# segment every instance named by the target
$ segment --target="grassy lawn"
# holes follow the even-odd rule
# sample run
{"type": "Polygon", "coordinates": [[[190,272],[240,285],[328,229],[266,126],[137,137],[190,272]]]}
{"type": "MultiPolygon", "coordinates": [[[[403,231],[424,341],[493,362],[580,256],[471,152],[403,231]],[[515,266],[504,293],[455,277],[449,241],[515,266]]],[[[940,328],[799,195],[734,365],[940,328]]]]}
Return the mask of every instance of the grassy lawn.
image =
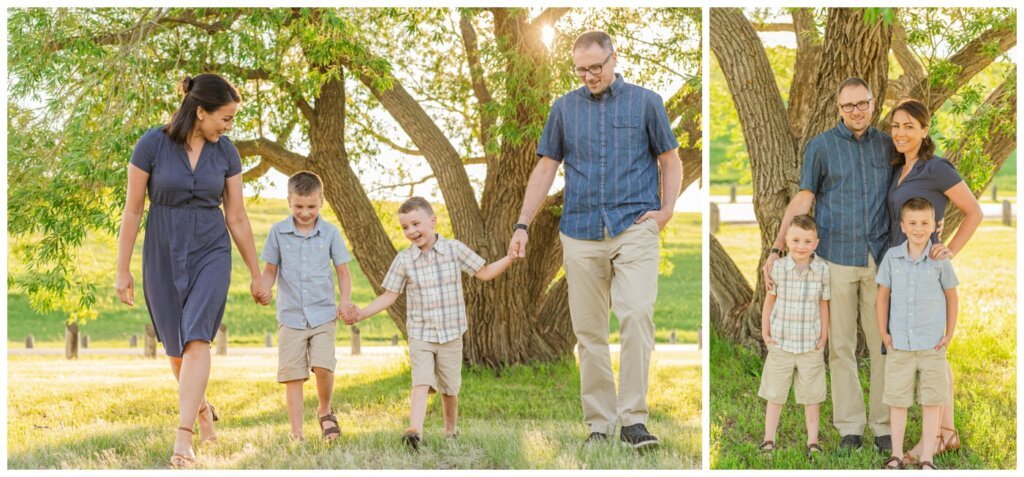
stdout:
{"type": "MultiPolygon", "coordinates": [[[[960,306],[957,333],[948,355],[955,375],[956,422],[963,442],[962,450],[937,458],[939,468],[980,469],[1010,469],[1016,466],[1016,376],[1016,229],[1003,226],[997,221],[984,221],[967,247],[953,262],[959,279],[960,306]]],[[[804,456],[805,431],[802,408],[789,401],[783,412],[777,436],[780,449],[769,456],[760,454],[756,449],[763,435],[764,401],[757,396],[763,362],[762,357],[712,334],[710,356],[710,462],[714,469],[875,469],[888,457],[867,447],[852,453],[838,451],[839,436],[831,424],[831,398],[822,404],[821,443],[827,452],[813,462],[804,456]]],[[[757,227],[723,224],[719,239],[748,279],[752,280],[757,259],[750,245],[759,243],[757,227]]],[[[920,407],[913,407],[909,413],[906,449],[910,448],[920,435],[920,407]]],[[[861,385],[867,390],[867,365],[861,361],[861,385]]]]}
{"type": "MultiPolygon", "coordinates": [[[[660,277],[655,317],[657,342],[667,342],[673,328],[680,342],[696,342],[701,310],[701,292],[700,213],[681,213],[676,215],[663,234],[663,273],[660,277]]],[[[94,232],[80,254],[79,264],[98,283],[97,319],[81,326],[80,332],[90,335],[90,347],[128,347],[129,336],[136,334],[142,337],[144,326],[149,322],[141,287],[141,236],[138,241],[132,263],[137,286],[135,308],[130,308],[117,302],[113,289],[116,255],[116,238],[94,232]]],[[[262,307],[253,303],[248,291],[248,273],[235,249],[232,283],[227,302],[224,321],[228,328],[229,345],[262,346],[268,332],[276,333],[275,306],[262,307]]],[[[63,347],[64,325],[62,316],[56,313],[38,314],[31,309],[27,297],[12,291],[8,296],[8,347],[23,347],[26,335],[34,335],[37,347],[63,347]]],[[[282,199],[265,199],[248,203],[247,210],[253,225],[257,249],[262,250],[270,225],[288,216],[287,202],[282,199]]],[[[387,344],[398,331],[392,321],[383,316],[360,323],[362,342],[368,345],[387,344]]],[[[353,301],[365,306],[375,298],[372,288],[355,261],[349,264],[353,279],[353,301]]],[[[409,243],[402,237],[395,217],[388,215],[385,219],[385,228],[398,248],[405,248],[409,243]]],[[[450,223],[442,207],[439,213],[439,232],[451,236],[450,223]]],[[[19,265],[14,254],[9,254],[9,274],[18,273],[19,265]]],[[[617,321],[613,319],[611,340],[618,341],[617,321]]],[[[338,334],[339,343],[349,342],[349,332],[343,331],[338,334]]],[[[380,204],[381,211],[394,211],[398,205],[380,204]]],[[[335,224],[334,214],[328,210],[324,215],[335,224]]],[[[17,240],[9,239],[13,251],[18,245],[17,240]]]]}
{"type": "MultiPolygon", "coordinates": [[[[398,439],[407,424],[410,377],[406,356],[340,356],[333,403],[343,434],[332,446],[323,445],[314,417],[316,401],[313,381],[306,383],[305,443],[290,442],[283,387],[276,383],[276,355],[215,355],[208,395],[219,411],[218,443],[196,448],[203,469],[331,468],[496,469],[512,468],[593,469],[622,468],[651,469],[697,468],[700,464],[701,367],[698,352],[658,352],[653,355],[648,399],[651,412],[649,427],[663,442],[658,450],[641,454],[613,443],[584,448],[586,432],[580,407],[578,369],[572,360],[546,365],[512,367],[499,373],[481,368],[464,368],[460,408],[460,437],[456,442],[443,439],[440,400],[431,396],[422,450],[415,454],[404,449],[398,439]]],[[[8,356],[8,466],[13,469],[54,468],[163,468],[170,455],[177,410],[176,387],[164,359],[148,360],[140,357],[88,355],[76,361],[44,356],[8,356]]]]}

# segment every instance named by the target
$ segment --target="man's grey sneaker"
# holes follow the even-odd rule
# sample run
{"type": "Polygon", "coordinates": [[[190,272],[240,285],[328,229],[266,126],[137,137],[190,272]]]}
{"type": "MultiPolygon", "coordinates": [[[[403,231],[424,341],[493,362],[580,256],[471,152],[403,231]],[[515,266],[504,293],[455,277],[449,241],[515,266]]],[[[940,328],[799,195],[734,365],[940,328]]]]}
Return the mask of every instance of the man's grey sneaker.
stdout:
{"type": "Polygon", "coordinates": [[[851,450],[859,448],[862,446],[862,436],[858,435],[847,435],[842,437],[839,445],[840,449],[844,449],[851,450]]]}
{"type": "Polygon", "coordinates": [[[659,444],[658,439],[648,432],[644,424],[640,423],[629,426],[625,426],[620,429],[620,437],[622,441],[630,445],[636,449],[655,447],[659,444]]]}
{"type": "Polygon", "coordinates": [[[875,447],[882,453],[891,453],[892,449],[892,443],[890,435],[885,435],[883,436],[876,436],[874,440],[875,447]]]}
{"type": "Polygon", "coordinates": [[[600,444],[607,442],[608,438],[606,434],[598,432],[591,432],[585,441],[585,445],[600,444]]]}

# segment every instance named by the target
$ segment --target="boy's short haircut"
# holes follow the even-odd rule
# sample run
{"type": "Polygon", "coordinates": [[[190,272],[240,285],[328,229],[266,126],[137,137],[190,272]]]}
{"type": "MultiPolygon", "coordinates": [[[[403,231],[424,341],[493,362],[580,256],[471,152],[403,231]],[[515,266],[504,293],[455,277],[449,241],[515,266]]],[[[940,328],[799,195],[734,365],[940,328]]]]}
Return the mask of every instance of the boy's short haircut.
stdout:
{"type": "Polygon", "coordinates": [[[792,227],[796,227],[803,230],[810,231],[817,233],[817,227],[816,223],[812,217],[806,213],[802,215],[796,216],[792,219],[790,226],[792,227]]]}
{"type": "Polygon", "coordinates": [[[291,176],[288,181],[288,196],[295,195],[306,197],[319,193],[323,194],[323,186],[321,178],[315,173],[308,171],[301,171],[291,176]]]}
{"type": "Polygon", "coordinates": [[[434,212],[429,202],[425,199],[419,196],[415,196],[407,200],[399,207],[398,212],[400,214],[405,214],[417,209],[423,210],[425,212],[430,216],[434,216],[434,212]]]}
{"type": "Polygon", "coordinates": [[[934,207],[927,199],[919,197],[908,199],[901,207],[901,218],[906,211],[930,211],[934,213],[934,207]]]}

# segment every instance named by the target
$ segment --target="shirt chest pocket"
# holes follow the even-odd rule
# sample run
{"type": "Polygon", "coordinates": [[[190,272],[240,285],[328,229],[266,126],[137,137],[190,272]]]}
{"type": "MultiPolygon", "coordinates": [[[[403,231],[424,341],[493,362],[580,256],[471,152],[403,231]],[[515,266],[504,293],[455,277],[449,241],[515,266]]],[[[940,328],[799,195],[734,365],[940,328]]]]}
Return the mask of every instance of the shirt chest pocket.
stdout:
{"type": "Polygon", "coordinates": [[[640,141],[641,128],[640,115],[630,115],[626,114],[614,116],[612,122],[612,136],[613,146],[615,151],[621,151],[632,152],[638,145],[640,141]]]}

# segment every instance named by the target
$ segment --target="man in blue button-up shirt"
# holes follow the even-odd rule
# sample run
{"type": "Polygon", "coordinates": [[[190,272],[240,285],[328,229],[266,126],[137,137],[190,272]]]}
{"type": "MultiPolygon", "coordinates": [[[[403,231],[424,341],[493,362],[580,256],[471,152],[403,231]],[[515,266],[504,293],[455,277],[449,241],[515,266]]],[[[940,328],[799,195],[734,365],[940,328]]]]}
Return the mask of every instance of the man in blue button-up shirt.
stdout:
{"type": "Polygon", "coordinates": [[[550,188],[559,166],[565,164],[564,208],[560,223],[564,267],[569,285],[569,304],[573,327],[579,344],[583,415],[590,432],[587,442],[606,440],[619,422],[622,426],[619,438],[637,448],[656,445],[658,440],[646,430],[648,369],[654,339],[653,310],[656,297],[659,254],[659,232],[671,218],[681,183],[681,167],[677,146],[662,99],[657,93],[628,83],[615,70],[618,60],[609,36],[603,32],[587,32],[578,37],[572,49],[574,72],[584,85],[554,101],[538,147],[539,162],[530,177],[520,215],[510,246],[510,254],[525,258],[528,225],[550,188]],[[608,346],[610,304],[620,323],[621,346],[619,391],[617,395],[608,346]],[[659,165],[661,193],[659,197],[659,165]]]}
{"type": "MultiPolygon", "coordinates": [[[[811,139],[805,150],[799,191],[788,205],[778,234],[764,268],[767,273],[785,246],[784,233],[794,216],[808,213],[813,203],[821,241],[816,253],[829,262],[832,299],[830,303],[829,352],[834,424],[842,437],[840,447],[852,448],[860,446],[867,419],[856,357],[858,315],[864,332],[871,360],[870,383],[870,424],[877,447],[886,452],[891,449],[889,409],[882,401],[884,390],[884,364],[874,305],[877,292],[875,280],[877,266],[885,247],[889,225],[885,201],[892,173],[893,142],[888,135],[870,126],[875,101],[866,82],[859,78],[849,78],[840,84],[837,94],[839,112],[842,119],[837,126],[811,139]]],[[[771,280],[766,272],[765,278],[770,288],[771,280]]]]}

